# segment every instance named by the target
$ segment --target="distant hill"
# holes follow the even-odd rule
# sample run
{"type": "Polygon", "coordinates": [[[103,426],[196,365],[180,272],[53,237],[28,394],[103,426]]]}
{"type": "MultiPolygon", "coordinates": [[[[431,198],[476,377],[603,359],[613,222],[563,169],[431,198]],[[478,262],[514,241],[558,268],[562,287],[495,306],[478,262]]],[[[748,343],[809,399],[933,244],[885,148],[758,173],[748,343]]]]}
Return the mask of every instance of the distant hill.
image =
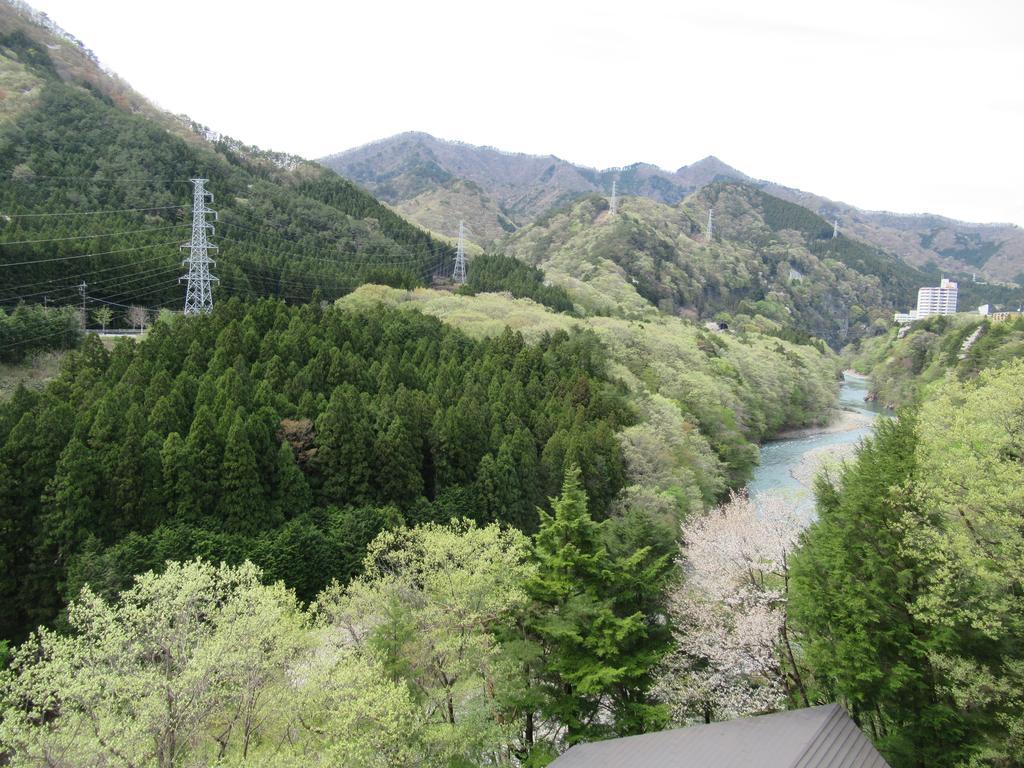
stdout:
{"type": "Polygon", "coordinates": [[[543,269],[549,281],[567,289],[585,312],[643,319],[657,312],[723,322],[734,330],[752,327],[794,338],[817,336],[837,348],[852,340],[880,332],[891,323],[892,308],[907,304],[924,275],[874,248],[843,236],[834,239],[828,222],[800,206],[775,198],[748,184],[739,182],[714,182],[673,206],[639,197],[625,197],[613,215],[604,196],[589,196],[544,217],[514,234],[504,245],[509,254],[543,269]],[[708,210],[713,205],[719,222],[710,241],[705,230],[708,210]]]}
{"type": "Polygon", "coordinates": [[[900,214],[882,211],[869,211],[819,196],[768,182],[760,182],[761,188],[775,196],[791,201],[816,212],[830,221],[837,220],[844,233],[874,245],[930,273],[951,272],[967,276],[976,274],[978,280],[989,279],[1014,282],[1024,286],[1024,228],[1011,224],[981,224],[964,222],[933,214],[900,214]]]}
{"type": "Polygon", "coordinates": [[[1008,224],[970,224],[932,215],[909,215],[870,211],[767,181],[755,180],[713,156],[671,172],[643,162],[622,168],[599,170],[579,166],[553,156],[533,156],[442,140],[424,133],[405,133],[324,158],[319,162],[362,185],[413,220],[436,231],[456,231],[460,218],[472,223],[475,240],[484,244],[504,237],[550,210],[589,194],[610,195],[613,179],[621,196],[640,196],[673,206],[695,190],[719,180],[747,181],[780,198],[799,204],[832,222],[837,219],[844,234],[876,247],[931,274],[941,272],[1024,284],[1024,229],[1008,224]],[[472,182],[480,194],[467,196],[461,182],[472,182]]]}
{"type": "Polygon", "coordinates": [[[744,179],[748,178],[712,156],[672,173],[643,162],[620,169],[597,170],[573,164],[554,156],[535,156],[441,140],[424,133],[410,132],[324,158],[319,162],[363,186],[413,220],[436,231],[455,231],[460,217],[472,225],[476,241],[485,242],[499,239],[548,211],[591,193],[609,194],[614,180],[620,195],[639,195],[674,205],[698,187],[718,179],[744,179]]]}
{"type": "Polygon", "coordinates": [[[79,284],[86,283],[86,308],[111,307],[119,325],[130,305],[179,308],[183,299],[181,243],[188,239],[192,193],[190,177],[205,176],[219,214],[215,234],[218,283],[215,295],[273,295],[293,301],[339,297],[365,281],[412,285],[429,281],[433,271],[451,263],[452,249],[390,210],[361,188],[314,163],[289,155],[265,151],[217,134],[185,117],[162,112],[103,67],[82,43],[24,4],[0,0],[0,266],[4,266],[0,290],[0,305],[9,308],[19,303],[79,304],[79,284]]]}

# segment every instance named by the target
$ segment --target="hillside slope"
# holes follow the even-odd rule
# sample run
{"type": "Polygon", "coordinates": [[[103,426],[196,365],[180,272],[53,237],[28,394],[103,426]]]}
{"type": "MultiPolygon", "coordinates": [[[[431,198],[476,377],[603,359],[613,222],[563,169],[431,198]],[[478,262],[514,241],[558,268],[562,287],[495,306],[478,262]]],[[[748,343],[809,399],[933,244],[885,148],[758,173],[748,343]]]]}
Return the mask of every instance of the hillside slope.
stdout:
{"type": "Polygon", "coordinates": [[[507,253],[543,269],[551,282],[564,286],[587,313],[649,318],[655,310],[707,320],[716,318],[740,329],[752,322],[759,328],[816,336],[837,347],[852,339],[879,332],[891,321],[890,308],[908,302],[921,275],[864,244],[841,236],[833,241],[827,222],[804,209],[770,196],[747,184],[720,182],[704,188],[673,207],[639,197],[623,198],[617,214],[610,214],[606,199],[592,196],[544,217],[508,239],[507,253]],[[708,209],[713,206],[716,214],[715,235],[708,243],[705,231],[708,209]]]}
{"type": "Polygon", "coordinates": [[[628,318],[600,316],[573,318],[528,300],[495,293],[468,296],[427,289],[410,291],[366,284],[337,302],[340,308],[363,311],[381,304],[432,315],[476,338],[491,338],[513,329],[530,342],[538,342],[560,331],[584,330],[595,334],[611,364],[609,372],[624,384],[640,417],[637,424],[621,433],[628,477],[635,486],[626,489],[620,501],[627,506],[638,498],[646,498],[652,509],[680,505],[686,511],[697,509],[725,487],[735,487],[747,481],[760,456],[756,444],[788,427],[824,423],[830,418],[835,395],[838,359],[830,352],[805,344],[795,344],[755,332],[738,335],[711,332],[683,319],[656,314],[640,322],[628,318]]]}
{"type": "Polygon", "coordinates": [[[901,338],[896,328],[880,337],[865,340],[844,350],[844,357],[849,367],[871,379],[871,396],[889,407],[899,407],[923,400],[945,380],[951,376],[963,381],[975,379],[981,371],[1024,357],[1024,319],[1018,318],[1009,322],[992,323],[990,319],[968,314],[937,316],[913,323],[901,338]]]}
{"type": "Polygon", "coordinates": [[[457,229],[459,218],[475,221],[474,236],[482,244],[502,236],[512,228],[524,226],[551,209],[590,193],[609,195],[614,179],[619,195],[640,196],[673,205],[693,191],[719,180],[748,181],[775,196],[801,205],[831,222],[837,219],[843,232],[931,274],[937,272],[1023,283],[1024,276],[1024,229],[1010,224],[973,224],[931,215],[905,215],[867,210],[768,181],[756,181],[712,156],[672,172],[642,162],[622,168],[594,170],[551,156],[533,156],[438,139],[425,133],[405,133],[321,159],[321,163],[363,185],[419,223],[441,231],[457,229]],[[459,181],[473,182],[489,199],[484,216],[475,202],[444,191],[459,181]]]}
{"type": "Polygon", "coordinates": [[[1024,284],[1024,228],[1010,224],[989,224],[964,222],[933,214],[916,215],[864,210],[848,204],[769,182],[762,182],[761,186],[766,192],[814,211],[829,221],[838,220],[840,227],[845,234],[876,246],[929,273],[958,273],[964,276],[977,274],[978,280],[987,278],[1024,284]]]}
{"type": "Polygon", "coordinates": [[[412,286],[450,262],[452,250],[376,201],[370,194],[317,165],[294,157],[260,150],[217,135],[186,119],[160,112],[122,82],[103,71],[90,53],[70,36],[20,6],[0,2],[0,77],[5,85],[20,83],[14,95],[0,102],[0,264],[4,265],[0,304],[10,306],[19,302],[80,303],[79,284],[86,283],[86,308],[110,306],[120,322],[129,304],[178,307],[183,297],[180,243],[188,239],[193,176],[205,176],[219,216],[214,237],[220,295],[272,295],[296,301],[308,300],[316,290],[329,297],[339,296],[368,279],[412,286]]]}

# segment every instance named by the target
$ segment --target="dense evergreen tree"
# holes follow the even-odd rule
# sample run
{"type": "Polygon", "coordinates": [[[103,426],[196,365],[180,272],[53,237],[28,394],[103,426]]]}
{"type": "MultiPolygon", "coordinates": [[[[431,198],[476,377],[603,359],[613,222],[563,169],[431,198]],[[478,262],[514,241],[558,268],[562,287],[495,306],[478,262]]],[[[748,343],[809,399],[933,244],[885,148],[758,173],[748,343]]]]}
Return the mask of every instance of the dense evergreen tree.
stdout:
{"type": "Polygon", "coordinates": [[[542,512],[534,547],[538,573],[527,582],[527,591],[534,602],[533,614],[527,624],[543,650],[539,673],[545,693],[541,713],[567,725],[569,743],[611,735],[624,735],[659,729],[666,721],[667,713],[651,698],[652,671],[672,643],[663,600],[671,567],[671,557],[644,547],[626,552],[611,550],[608,544],[608,523],[598,523],[591,517],[579,469],[572,465],[565,473],[562,494],[553,501],[551,513],[542,512]]]}
{"type": "Polygon", "coordinates": [[[808,531],[792,566],[791,617],[804,636],[803,645],[806,658],[826,698],[840,697],[895,767],[954,765],[967,758],[969,720],[941,684],[934,663],[935,655],[950,652],[952,639],[948,633],[936,633],[912,610],[923,591],[928,566],[908,553],[908,520],[928,515],[917,507],[912,485],[915,475],[916,417],[908,410],[897,420],[879,420],[874,438],[864,442],[854,463],[847,466],[836,483],[822,477],[817,488],[819,519],[808,531]]]}
{"type": "Polygon", "coordinates": [[[486,292],[507,291],[517,298],[528,298],[560,312],[572,313],[574,304],[565,289],[559,286],[545,285],[544,272],[512,257],[496,254],[484,254],[474,258],[468,273],[466,285],[459,290],[469,295],[486,292]]]}
{"type": "Polygon", "coordinates": [[[249,536],[257,535],[263,529],[270,528],[281,522],[270,518],[268,500],[261,487],[261,480],[256,463],[256,457],[249,442],[244,421],[240,413],[236,413],[227,440],[219,475],[219,487],[220,495],[216,515],[221,520],[225,530],[249,536]]]}
{"type": "Polygon", "coordinates": [[[134,572],[197,556],[237,563],[247,556],[309,600],[333,578],[345,580],[359,571],[365,545],[384,528],[403,522],[422,523],[471,516],[536,531],[536,506],[546,504],[538,469],[561,478],[568,462],[580,462],[595,512],[603,517],[624,480],[615,432],[633,419],[617,387],[610,383],[592,339],[561,333],[529,346],[514,332],[477,342],[431,318],[394,310],[356,312],[267,301],[248,304],[233,300],[220,303],[212,316],[158,321],[141,342],[120,341],[109,352],[93,337],[66,357],[61,373],[42,394],[19,393],[0,408],[0,484],[5,613],[0,635],[17,640],[38,623],[54,621],[61,605],[87,581],[108,594],[127,586],[134,572]]]}
{"type": "Polygon", "coordinates": [[[39,303],[28,304],[20,303],[9,315],[0,307],[0,362],[19,362],[36,353],[47,350],[75,348],[80,342],[82,334],[80,316],[73,308],[49,309],[39,303]]]}

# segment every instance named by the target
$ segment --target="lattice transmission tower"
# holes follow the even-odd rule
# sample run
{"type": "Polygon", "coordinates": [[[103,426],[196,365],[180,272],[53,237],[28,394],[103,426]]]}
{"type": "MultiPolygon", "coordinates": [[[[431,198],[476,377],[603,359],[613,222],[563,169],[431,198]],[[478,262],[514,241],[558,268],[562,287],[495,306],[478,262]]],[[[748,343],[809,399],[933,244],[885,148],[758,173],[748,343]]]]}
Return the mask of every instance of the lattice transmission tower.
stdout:
{"type": "Polygon", "coordinates": [[[212,312],[213,302],[211,283],[219,279],[210,274],[210,267],[217,263],[209,257],[209,252],[217,250],[217,246],[210,243],[209,238],[214,232],[214,226],[206,221],[207,215],[212,215],[214,221],[218,220],[216,212],[210,209],[207,204],[213,202],[213,195],[205,191],[205,184],[209,179],[194,178],[190,180],[194,184],[192,219],[192,234],[190,242],[182,245],[181,249],[189,249],[190,255],[182,262],[189,267],[187,276],[181,277],[178,281],[187,281],[184,314],[191,315],[212,312]]]}
{"type": "Polygon", "coordinates": [[[713,209],[709,209],[708,214],[708,218],[706,234],[707,240],[709,243],[713,237],[713,209]]]}
{"type": "Polygon", "coordinates": [[[837,239],[839,234],[838,223],[838,219],[834,219],[834,227],[832,237],[832,239],[837,239]]]}
{"type": "Polygon", "coordinates": [[[464,239],[465,239],[464,226],[464,222],[460,220],[459,235],[456,255],[453,273],[453,282],[460,284],[466,283],[467,268],[464,239]]]}
{"type": "Polygon", "coordinates": [[[615,180],[613,180],[611,195],[609,203],[609,209],[610,213],[615,214],[617,211],[617,185],[615,180]]]}

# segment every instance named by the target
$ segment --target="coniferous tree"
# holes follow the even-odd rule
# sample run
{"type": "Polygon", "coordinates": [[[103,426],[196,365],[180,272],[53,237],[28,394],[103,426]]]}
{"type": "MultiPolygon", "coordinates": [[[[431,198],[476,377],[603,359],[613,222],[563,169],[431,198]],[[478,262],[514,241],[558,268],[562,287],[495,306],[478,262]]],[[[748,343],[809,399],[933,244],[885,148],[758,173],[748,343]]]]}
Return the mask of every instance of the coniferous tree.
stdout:
{"type": "Polygon", "coordinates": [[[262,491],[255,455],[249,442],[245,423],[240,413],[236,413],[229,433],[220,470],[220,496],[218,506],[218,515],[222,523],[224,530],[253,536],[269,528],[272,522],[267,514],[268,503],[262,491]]]}
{"type": "Polygon", "coordinates": [[[94,526],[99,512],[98,505],[101,501],[102,482],[97,470],[92,452],[77,438],[72,438],[62,452],[53,478],[48,485],[44,496],[47,509],[44,519],[46,537],[68,554],[76,542],[94,526]]]}
{"type": "Polygon", "coordinates": [[[370,493],[371,465],[373,455],[373,437],[371,423],[362,399],[357,390],[349,384],[343,384],[335,389],[325,410],[316,421],[318,449],[316,456],[316,464],[321,477],[320,498],[323,503],[340,505],[358,503],[367,499],[370,493]]]}
{"type": "Polygon", "coordinates": [[[179,513],[185,520],[193,522],[213,521],[220,485],[218,474],[224,453],[218,434],[217,422],[210,406],[203,404],[198,407],[184,446],[181,472],[177,475],[176,496],[179,513]]]}
{"type": "Polygon", "coordinates": [[[932,655],[950,651],[947,636],[932,633],[911,609],[922,593],[926,571],[907,552],[906,518],[919,515],[912,489],[915,469],[915,414],[905,410],[897,420],[878,420],[874,437],[864,442],[854,463],[847,465],[836,484],[823,476],[816,487],[818,520],[808,531],[793,561],[790,610],[794,625],[802,632],[806,660],[829,697],[842,697],[895,766],[952,765],[964,757],[965,726],[950,696],[939,689],[932,655]]]}
{"type": "Polygon", "coordinates": [[[312,494],[305,476],[296,464],[293,449],[287,441],[283,441],[278,448],[276,474],[277,483],[274,492],[275,518],[282,520],[295,517],[307,511],[312,506],[312,494]]]}
{"type": "Polygon", "coordinates": [[[647,547],[622,557],[610,553],[605,543],[604,525],[591,519],[578,468],[573,466],[567,470],[561,496],[552,502],[552,514],[541,512],[540,528],[534,540],[538,572],[526,585],[535,605],[528,626],[544,650],[542,676],[546,695],[542,711],[567,726],[569,743],[614,735],[628,735],[662,727],[667,715],[650,697],[651,671],[669,647],[670,639],[664,630],[665,615],[646,615],[641,609],[654,603],[642,592],[662,593],[668,577],[667,557],[651,559],[647,547]]]}
{"type": "Polygon", "coordinates": [[[396,416],[383,432],[379,433],[374,445],[376,484],[381,500],[401,506],[411,505],[423,492],[423,481],[420,463],[421,457],[404,422],[400,416],[396,416]]]}

